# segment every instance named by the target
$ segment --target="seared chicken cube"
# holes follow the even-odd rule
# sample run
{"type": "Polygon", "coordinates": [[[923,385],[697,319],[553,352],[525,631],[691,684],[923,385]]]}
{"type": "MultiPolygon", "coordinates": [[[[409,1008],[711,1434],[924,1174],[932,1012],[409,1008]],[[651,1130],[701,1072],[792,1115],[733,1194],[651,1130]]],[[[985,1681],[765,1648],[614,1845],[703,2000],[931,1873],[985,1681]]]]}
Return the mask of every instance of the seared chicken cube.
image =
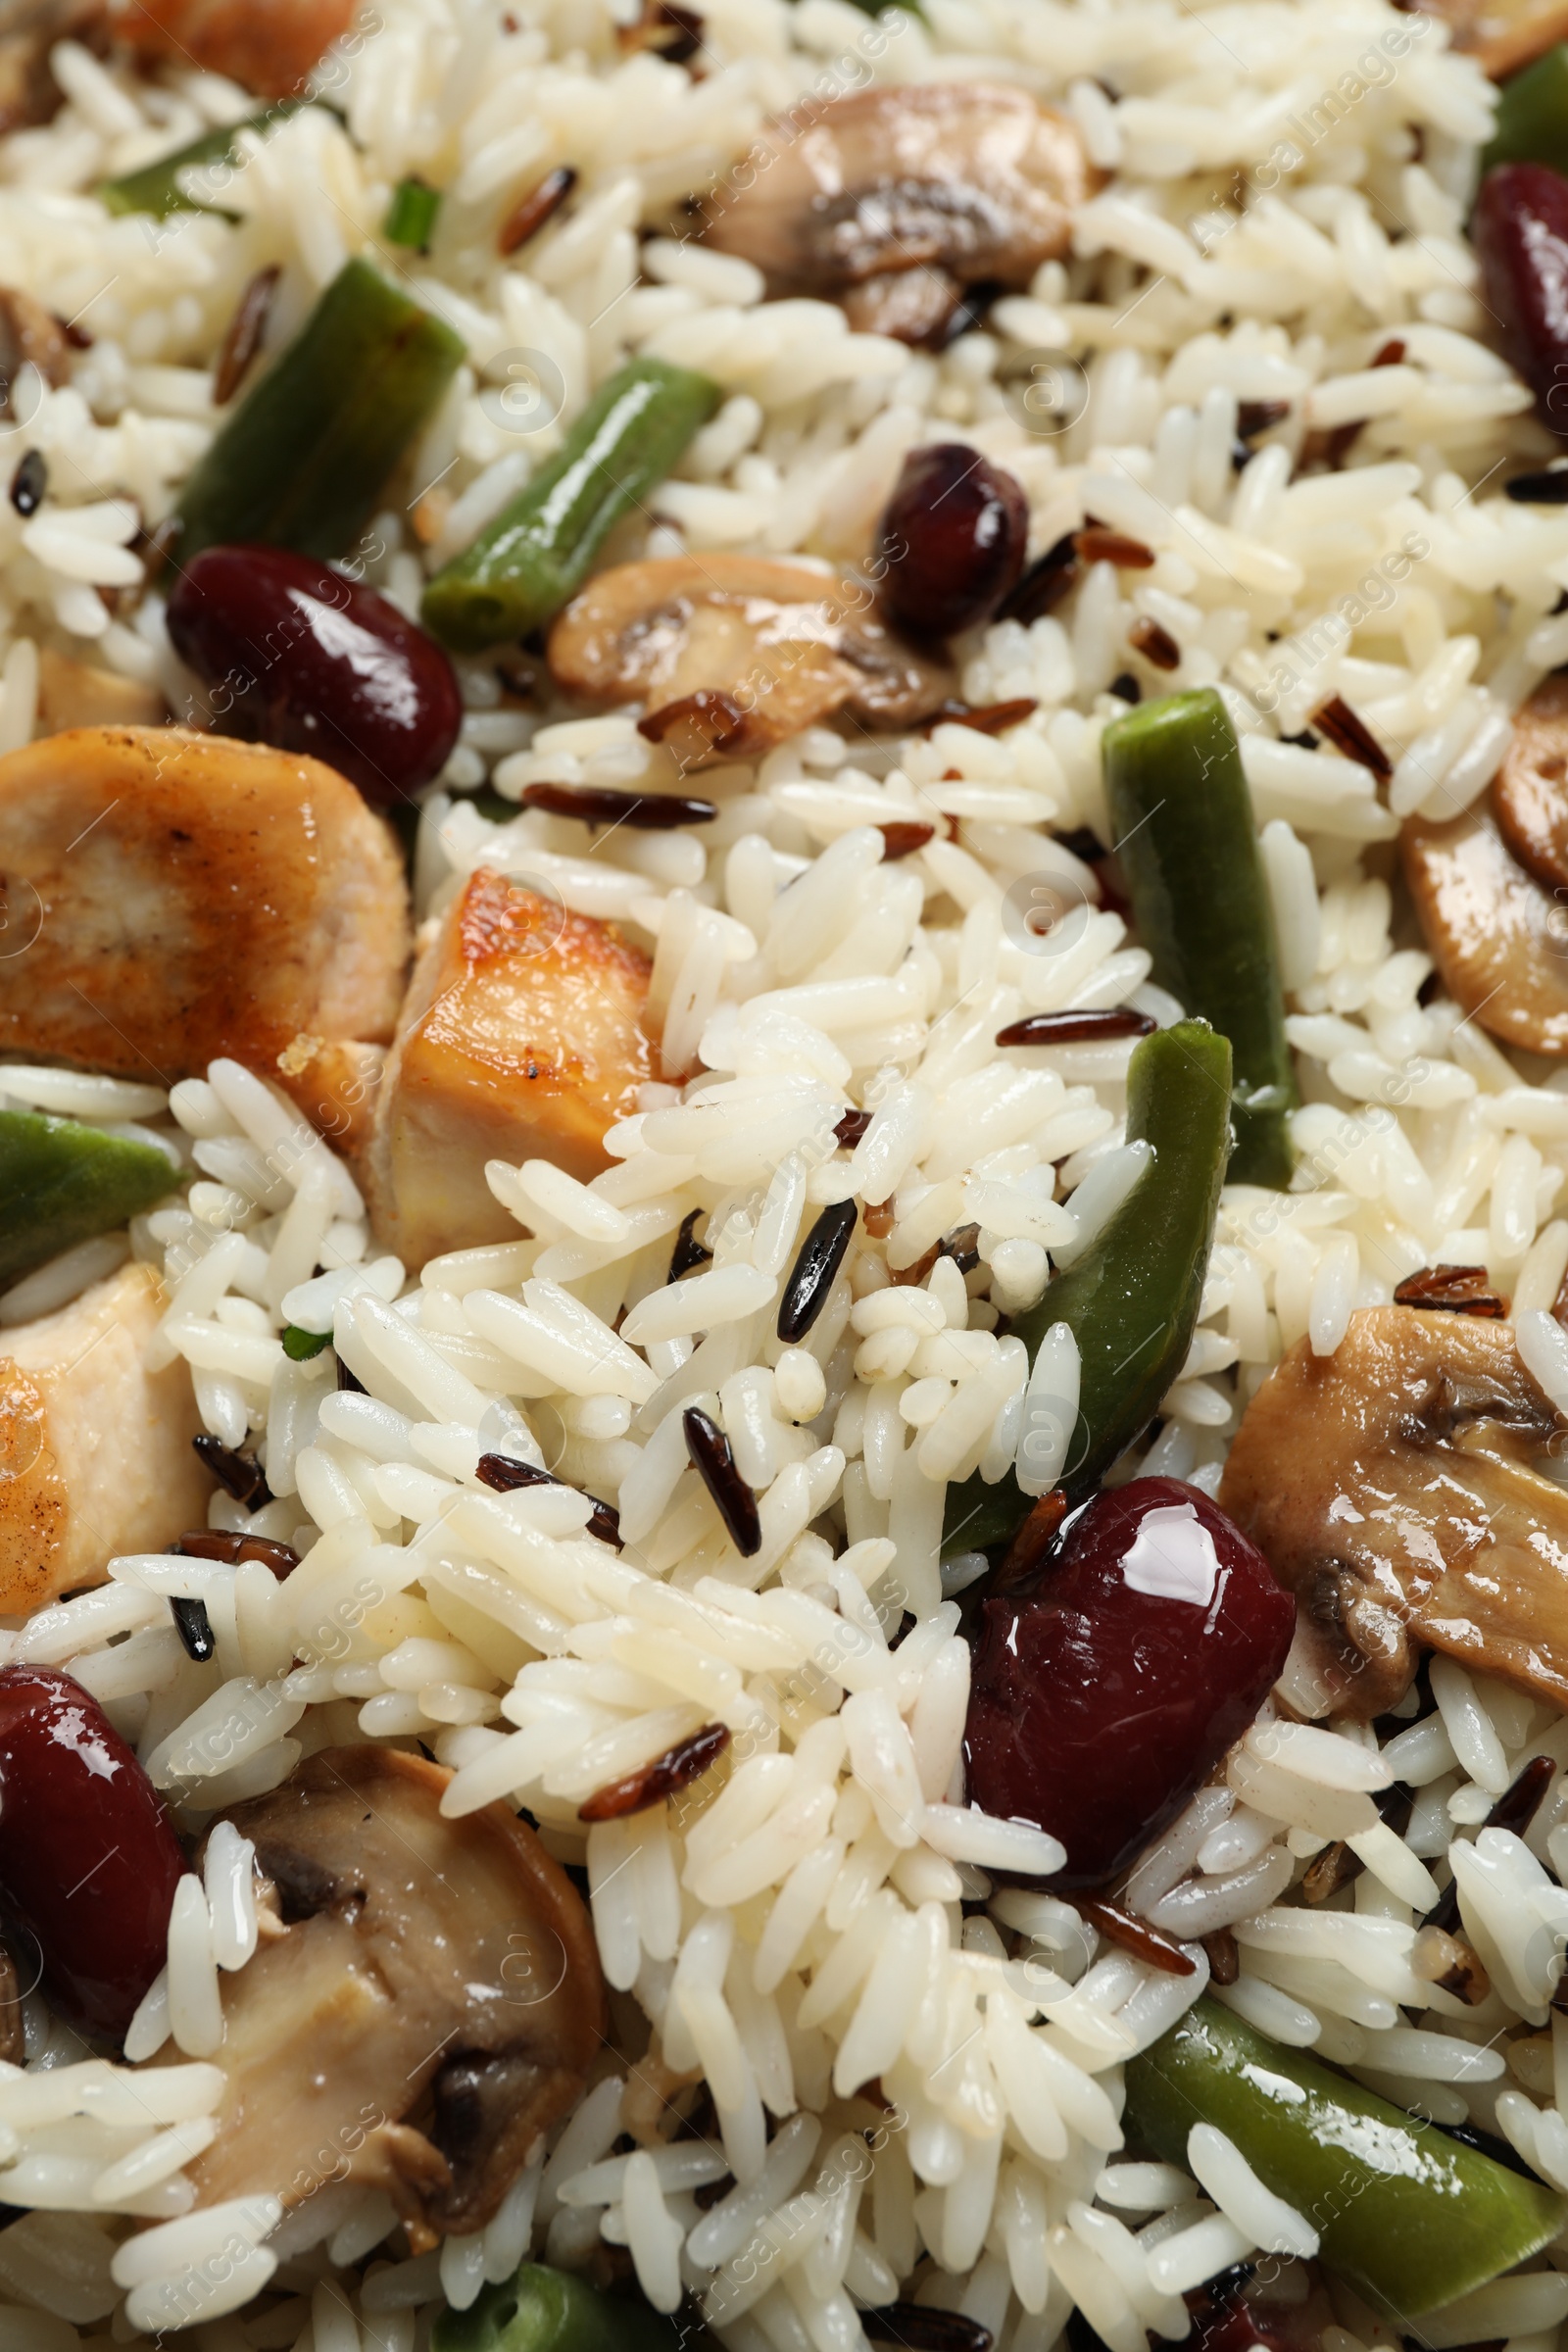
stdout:
{"type": "Polygon", "coordinates": [[[74,728],[0,759],[0,911],[7,953],[0,959],[0,1054],[170,1084],[224,1054],[280,1079],[308,1116],[341,1134],[351,1124],[331,1081],[354,1065],[350,1041],[386,1041],[393,1029],[409,947],[407,889],[395,836],[340,774],[310,758],[175,729],[126,727],[74,728]]]}
{"type": "Polygon", "coordinates": [[[470,875],[419,957],[378,1102],[368,1175],[377,1232],[410,1267],[447,1250],[516,1237],[516,1224],[485,1184],[485,1162],[544,1156],[584,1181],[610,1164],[602,1143],[608,1126],[636,1109],[636,1089],[651,1073],[650,1044],[640,1023],[652,972],[649,958],[605,921],[577,914],[490,869],[470,875]]]}
{"type": "Polygon", "coordinates": [[[129,1263],[60,1310],[0,1336],[0,1613],[30,1612],[60,1593],[101,1581],[112,1556],[162,1549],[185,1529],[205,1524],[211,1482],[191,1446],[200,1429],[188,1368],[180,1358],[165,1369],[149,1369],[146,1349],[165,1306],[160,1282],[150,1267],[129,1263]]]}

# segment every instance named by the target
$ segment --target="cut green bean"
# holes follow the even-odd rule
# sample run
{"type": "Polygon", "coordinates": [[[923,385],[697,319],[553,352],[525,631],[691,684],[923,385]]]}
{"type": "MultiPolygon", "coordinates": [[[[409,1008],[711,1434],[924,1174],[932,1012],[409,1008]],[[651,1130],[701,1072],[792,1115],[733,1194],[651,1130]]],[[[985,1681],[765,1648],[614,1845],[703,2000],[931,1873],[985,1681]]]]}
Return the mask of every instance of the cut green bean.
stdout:
{"type": "Polygon", "coordinates": [[[601,2293],[576,2277],[537,2264],[526,2263],[509,2279],[483,2287],[477,2299],[462,2312],[448,2309],[439,2314],[432,2332],[432,2352],[677,2352],[685,2333],[638,2298],[601,2293]]]}
{"type": "Polygon", "coordinates": [[[400,181],[394,193],[383,224],[382,234],[389,243],[422,252],[427,251],[442,203],[442,194],[415,174],[400,181]]]}
{"type": "Polygon", "coordinates": [[[476,652],[527,633],[549,619],[580,586],[609,532],[669,470],[718,403],[720,388],[708,377],[650,358],[632,361],[606,383],[571,428],[563,446],[468,549],[435,575],[424,592],[421,618],[433,635],[457,651],[476,652]]]}
{"type": "Polygon", "coordinates": [[[1206,687],[1146,704],[1106,727],[1102,742],[1105,792],[1118,857],[1141,943],[1153,956],[1152,980],[1231,1041],[1234,1058],[1232,1116],[1237,1140],[1228,1173],[1231,1180],[1285,1189],[1296,1161],[1288,1123],[1298,1099],[1284,1025],[1284,999],[1272,906],[1237,738],[1219,693],[1206,687]]]}
{"type": "Polygon", "coordinates": [[[1521,72],[1504,82],[1499,93],[1493,137],[1482,154],[1481,175],[1501,163],[1538,162],[1561,171],[1568,162],[1568,44],[1558,43],[1521,72]]]}
{"type": "Polygon", "coordinates": [[[361,259],[351,260],[325,290],[298,336],[256,383],[215,440],[189,482],[176,510],[172,553],[181,564],[212,544],[264,540],[325,559],[346,554],[369,518],[398,462],[436,410],[464,355],[465,345],[446,323],[419,307],[361,259]]]}
{"type": "Polygon", "coordinates": [[[1376,2306],[1402,2322],[1466,2295],[1534,2254],[1555,2236],[1566,2218],[1562,2199],[1337,2073],[1298,2048],[1274,2044],[1216,2002],[1204,1997],[1164,2037],[1127,2063],[1124,2128],[1128,2140],[1185,2168],[1189,2132],[1200,2121],[1226,2132],[1268,2188],[1297,2208],[1319,2233],[1323,2263],[1354,2282],[1376,2306]]]}
{"type": "Polygon", "coordinates": [[[70,1249],[122,1225],[174,1189],[180,1179],[170,1158],[160,1148],[80,1122],[28,1110],[0,1111],[0,1288],[70,1249]]]}
{"type": "Polygon", "coordinates": [[[227,219],[238,218],[220,205],[186,194],[182,180],[187,171],[209,171],[219,165],[233,167],[238,161],[240,132],[266,133],[285,121],[309,101],[286,97],[236,123],[219,127],[154,161],[100,184],[98,196],[113,215],[147,214],[162,219],[181,211],[212,213],[227,219]]]}
{"type": "MultiPolygon", "coordinates": [[[[1079,1414],[1060,1482],[1073,1498],[1086,1494],[1152,1418],[1186,1356],[1197,1321],[1230,1139],[1231,1052],[1226,1040],[1201,1022],[1188,1020],[1145,1038],[1134,1051],[1128,1069],[1127,1138],[1152,1146],[1152,1160],[1084,1256],[1050,1282],[1039,1303],[1011,1321],[1033,1359],[1046,1333],[1059,1321],[1072,1331],[1080,1355],[1079,1414]]],[[[1010,1473],[994,1486],[975,1476],[950,1492],[944,1551],[990,1549],[1010,1542],[1032,1503],[1010,1473]]]]}

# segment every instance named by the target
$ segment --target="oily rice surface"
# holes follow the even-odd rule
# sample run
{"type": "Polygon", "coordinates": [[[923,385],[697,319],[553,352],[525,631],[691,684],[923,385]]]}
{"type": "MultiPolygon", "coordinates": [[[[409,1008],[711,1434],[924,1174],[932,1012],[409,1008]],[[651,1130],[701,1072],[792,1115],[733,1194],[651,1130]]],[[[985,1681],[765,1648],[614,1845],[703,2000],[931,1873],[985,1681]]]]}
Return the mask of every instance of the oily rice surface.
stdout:
{"type": "MultiPolygon", "coordinates": [[[[1114,686],[1222,685],[1240,732],[1279,922],[1304,1100],[1293,1194],[1227,1190],[1198,1338],[1139,1467],[1213,1491],[1239,1414],[1279,1353],[1306,1333],[1320,1354],[1423,1262],[1483,1263],[1519,1317],[1551,1305],[1567,1261],[1564,1089],[1512,1062],[1443,998],[1387,882],[1399,818],[1466,808],[1494,773],[1516,705],[1568,652],[1568,517],[1502,500],[1499,473],[1552,451],[1489,340],[1462,225],[1493,93],[1434,23],[1378,5],[1083,8],[944,0],[873,23],[835,0],[722,0],[705,10],[696,74],[618,41],[617,13],[581,0],[492,10],[382,0],[318,76],[339,112],[306,109],[246,152],[214,216],[107,220],[91,187],[251,105],[210,74],[135,83],[67,44],[60,117],[0,150],[7,275],[93,333],[68,387],[24,386],[7,453],[44,452],[50,493],[30,518],[3,506],[3,746],[33,731],[41,645],[90,659],[189,708],[155,595],[119,609],[143,576],[136,528],[160,519],[215,430],[212,367],[242,287],[280,263],[274,349],[350,253],[373,251],[393,183],[418,171],[449,191],[432,254],[398,266],[464,337],[469,361],[358,562],[401,605],[509,499],[624,356],[643,351],[704,368],[725,400],[613,556],[732,549],[858,560],[909,448],[958,438],[1016,475],[1039,555],[1091,516],[1154,553],[1140,572],[1096,562],[1047,618],[994,626],[960,647],[965,696],[1037,705],[999,739],[953,725],[902,742],[821,730],[705,777],[715,824],[604,841],[537,810],[494,824],[464,794],[544,781],[659,787],[675,771],[627,717],[518,710],[487,662],[464,663],[465,733],[419,827],[420,911],[487,863],[621,924],[651,949],[662,1064],[587,1196],[500,1170],[516,1243],[406,1272],[374,1251],[353,1182],[262,1081],[232,1064],[162,1094],[7,1071],[6,1099],[150,1129],[196,1177],[188,1193],[0,1300],[8,1324],[55,1309],[135,1254],[167,1280],[166,1348],[188,1358],[208,1429],[262,1446],[274,1500],[252,1518],[219,1494],[211,1519],[297,1544],[297,1575],[130,1558],[104,1588],[9,1629],[11,1656],[65,1665],[100,1696],[190,1829],[341,1740],[420,1741],[453,1770],[452,1813],[508,1797],[587,1876],[616,2023],[586,2100],[482,2235],[394,2261],[385,2200],[331,2182],[337,2151],[300,2151],[325,2185],[286,2219],[266,2201],[198,2215],[182,2169],[211,2139],[223,2078],[216,1990],[256,1946],[248,1848],[220,1834],[176,1902],[167,1971],[111,2071],[29,1995],[25,2071],[0,2079],[5,2198],[39,2210],[0,2234],[0,2334],[51,2349],[195,2327],[202,2345],[415,2352],[443,2297],[462,2307],[531,2248],[568,2266],[620,2246],[661,2308],[689,2296],[731,2352],[858,2352],[860,2307],[902,2296],[964,2311],[1011,2352],[1048,2352],[1076,2305],[1114,2352],[1185,2330],[1182,2290],[1266,2245],[1275,2298],[1305,2300],[1312,2218],[1278,2210],[1228,2144],[1194,2146],[1191,2174],[1120,2155],[1121,2060],[1162,2033],[1209,1981],[1204,1936],[1236,1938],[1223,2000],[1283,2044],[1315,2049],[1419,2114],[1502,2133],[1540,2177],[1568,2190],[1563,2028],[1547,2012],[1566,1899],[1568,1730],[1545,1708],[1440,1661],[1431,1714],[1386,1737],[1264,1716],[1135,1873],[1125,1901],[1190,1954],[1179,1979],[1105,1941],[1066,1904],[990,1879],[1049,1863],[1043,1839],[966,1813],[958,1750],[969,1671],[954,1595],[974,1563],[938,1557],[947,1483],[1013,1460],[1028,1365],[996,1325],[1092,1236],[1138,1174],[1121,1144],[1126,1042],[999,1053],[995,1032],[1027,1011],[1124,1004],[1174,1017],[1090,866],[1054,836],[1104,827],[1097,749],[1114,686]],[[856,332],[828,303],[766,301],[756,270],[690,242],[684,200],[734,175],[770,114],[872,83],[983,76],[1068,106],[1104,176],[1073,248],[937,357],[856,332]],[[780,1281],[821,1206],[880,1203],[802,1348],[771,1340],[780,1281]],[[666,1805],[586,1828],[578,1805],[711,1721],[732,1734],[720,1763],[666,1805]],[[686,1460],[680,1415],[695,1400],[718,1420],[760,1501],[761,1548],[740,1557],[686,1460]],[[1416,1926],[1450,1869],[1492,1989],[1477,2007],[1439,1986],[1416,1926]],[[519,190],[560,161],[579,171],[576,205],[509,264],[494,231],[519,190]],[[479,1452],[508,1450],[618,1506],[624,1550],[594,1541],[578,1494],[479,1485],[479,1452]],[[1338,693],[1390,754],[1392,782],[1299,735],[1338,693]],[[1533,1756],[1559,1769],[1525,1835],[1481,1825],[1533,1756]],[[1325,1905],[1299,1899],[1307,1862],[1350,1838],[1364,1869],[1325,1905]],[[207,1603],[218,1652],[196,1664],[169,1626],[170,1593],[207,1603]],[[962,1223],[978,1226],[978,1264],[893,1283],[962,1223]],[[694,1209],[713,1260],[666,1296],[672,1240],[694,1209]],[[276,1338],[286,1318],[333,1333],[333,1352],[294,1364],[276,1338]],[[934,822],[926,848],[887,865],[874,826],[934,822]],[[1261,402],[1290,404],[1238,469],[1238,428],[1261,402]],[[1415,1792],[1402,1837],[1374,1803],[1397,1780],[1415,1792]],[[1297,468],[1357,419],[1336,472],[1297,468]],[[874,1115],[851,1153],[831,1134],[848,1105],[874,1115]]],[[[1554,2339],[1568,2303],[1552,2258],[1430,2322],[1431,2340],[1554,2339]]],[[[1337,2286],[1335,2352],[1391,2340],[1389,2326],[1337,2286]]],[[[1039,1402],[1066,1419],[1074,1366],[1054,1358],[1039,1402]]],[[[1291,1668],[1291,1715],[1317,1712],[1310,1677],[1291,1668]]]]}

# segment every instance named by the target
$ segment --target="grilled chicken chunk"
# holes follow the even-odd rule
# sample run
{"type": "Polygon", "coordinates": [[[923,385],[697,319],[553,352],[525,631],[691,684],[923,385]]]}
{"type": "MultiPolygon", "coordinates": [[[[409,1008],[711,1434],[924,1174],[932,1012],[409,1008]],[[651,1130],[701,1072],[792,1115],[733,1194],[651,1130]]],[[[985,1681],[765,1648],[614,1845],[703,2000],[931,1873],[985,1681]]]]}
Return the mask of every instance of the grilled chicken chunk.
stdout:
{"type": "Polygon", "coordinates": [[[485,1162],[544,1156],[584,1181],[609,1163],[602,1142],[607,1127],[635,1108],[636,1088],[651,1074],[650,1044],[640,1024],[652,968],[648,958],[607,922],[575,913],[488,868],[469,877],[420,955],[380,1096],[368,1175],[377,1232],[411,1268],[443,1251],[516,1237],[516,1223],[488,1191],[485,1162]]]}
{"type": "Polygon", "coordinates": [[[160,1285],[150,1267],[129,1263],[66,1307],[4,1334],[0,1365],[0,1614],[30,1612],[61,1592],[101,1581],[111,1556],[162,1549],[185,1528],[204,1524],[211,1484],[190,1443],[200,1429],[188,1369],[181,1358],[161,1371],[149,1370],[145,1352],[164,1307],[160,1285]]]}
{"type": "Polygon", "coordinates": [[[261,96],[280,97],[299,90],[327,48],[347,31],[355,14],[355,0],[116,0],[112,20],[116,34],[147,59],[168,60],[220,74],[261,96]]]}
{"type": "MultiPolygon", "coordinates": [[[[309,1117],[342,1135],[353,1123],[341,1104],[357,1042],[390,1038],[408,955],[409,919],[402,861],[390,830],[337,772],[306,757],[182,731],[123,726],[74,728],[0,758],[0,1054],[60,1062],[167,1085],[226,1054],[279,1078],[309,1117]]],[[[363,1083],[347,1088],[351,1105],[365,1095],[363,1083]]]]}

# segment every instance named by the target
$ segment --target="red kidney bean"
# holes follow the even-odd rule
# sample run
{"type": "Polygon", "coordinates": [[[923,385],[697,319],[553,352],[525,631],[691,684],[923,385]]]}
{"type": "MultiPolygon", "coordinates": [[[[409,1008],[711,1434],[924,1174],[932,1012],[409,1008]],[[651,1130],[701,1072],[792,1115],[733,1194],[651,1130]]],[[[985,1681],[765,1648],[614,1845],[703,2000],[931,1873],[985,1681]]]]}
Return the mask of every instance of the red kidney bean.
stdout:
{"type": "Polygon", "coordinates": [[[1495,167],[1484,178],[1473,217],[1472,234],[1480,262],[1483,299],[1497,322],[1503,352],[1535,393],[1538,413],[1551,431],[1568,435],[1568,178],[1544,164],[1520,163],[1495,167]]]}
{"type": "Polygon", "coordinates": [[[916,636],[946,638],[978,624],[992,613],[1019,579],[1027,547],[1028,510],[1019,482],[963,444],[934,444],[909,454],[883,517],[879,552],[883,569],[883,601],[896,622],[916,636]]]}
{"type": "Polygon", "coordinates": [[[168,1814],[135,1755],[109,1723],[94,1699],[72,1677],[50,1668],[15,1664],[0,1671],[0,1908],[31,1937],[41,1954],[43,1987],[58,2011],[90,2033],[120,2039],[165,1961],[168,1924],[176,1883],[187,1867],[168,1814]]]}
{"type": "Polygon", "coordinates": [[[1265,1559],[1206,1495],[1174,1480],[1152,1478],[1101,1494],[1065,1521],[1047,1556],[1035,1594],[987,1601],[974,1665],[965,1738],[969,1799],[991,1814],[1033,1822],[1062,1840],[1068,1861],[1053,1884],[1067,1889],[1104,1885],[1158,1835],[1252,1719],[1284,1664],[1295,1622],[1294,1602],[1276,1582],[1265,1559]]]}
{"type": "Polygon", "coordinates": [[[178,574],[170,597],[167,620],[175,651],[208,688],[216,731],[316,756],[350,779],[374,807],[393,806],[438,775],[456,743],[463,713],[458,681],[446,652],[384,598],[315,560],[275,546],[242,544],[207,547],[178,574]]]}

